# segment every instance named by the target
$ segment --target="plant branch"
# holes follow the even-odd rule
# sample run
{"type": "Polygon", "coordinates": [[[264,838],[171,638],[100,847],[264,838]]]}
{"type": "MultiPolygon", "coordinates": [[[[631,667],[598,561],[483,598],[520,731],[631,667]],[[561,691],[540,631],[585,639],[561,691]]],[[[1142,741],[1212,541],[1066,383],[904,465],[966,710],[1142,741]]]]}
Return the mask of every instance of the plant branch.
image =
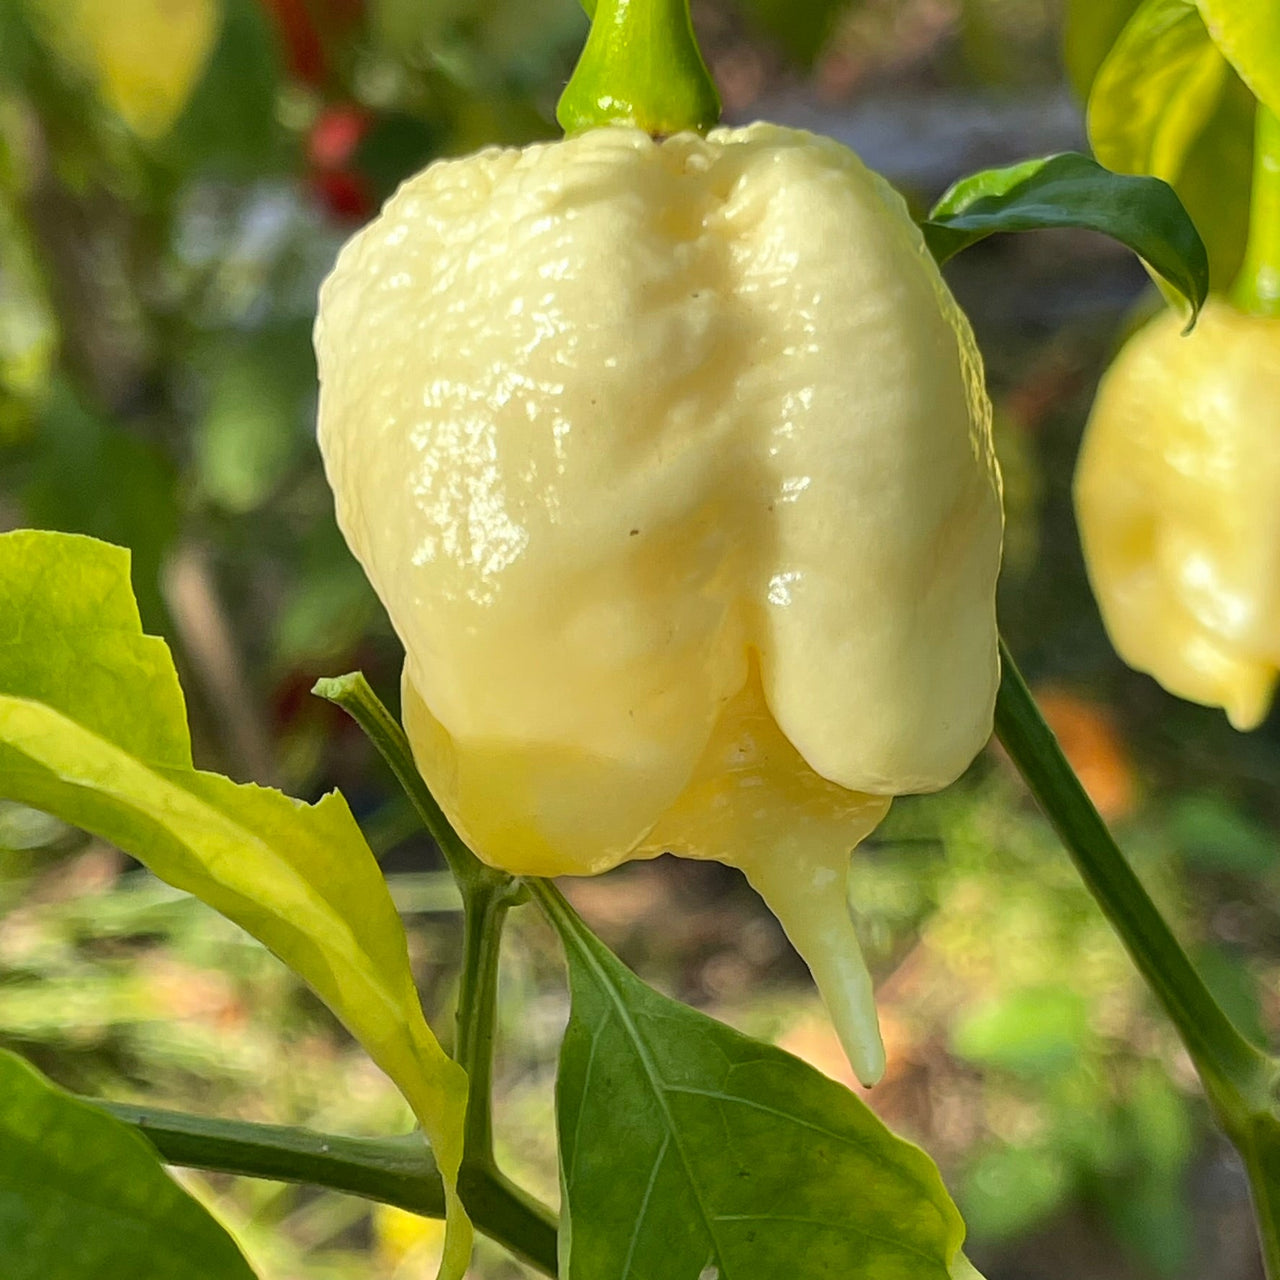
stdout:
{"type": "Polygon", "coordinates": [[[512,879],[501,885],[463,888],[465,906],[463,956],[457,1012],[457,1060],[467,1073],[469,1082],[464,1139],[464,1163],[478,1162],[493,1171],[492,1080],[500,948],[503,925],[508,909],[523,896],[523,889],[512,879]]]}
{"type": "Polygon", "coordinates": [[[1010,653],[1001,642],[1003,672],[995,712],[996,732],[1030,789],[1060,835],[1079,872],[1180,1035],[1228,1132],[1233,1133],[1248,1114],[1269,1111],[1271,1063],[1241,1035],[1215,1000],[1108,831],[1040,713],[1010,653]]]}
{"type": "Polygon", "coordinates": [[[166,1162],[218,1172],[317,1185],[393,1205],[430,1217],[444,1217],[445,1208],[443,1186],[428,1144],[420,1133],[377,1139],[326,1134],[303,1128],[211,1118],[144,1106],[84,1098],[82,1100],[117,1118],[143,1134],[166,1162]]]}
{"type": "Polygon", "coordinates": [[[455,831],[418,772],[406,734],[371,689],[361,672],[317,682],[314,692],[342,707],[353,717],[384,758],[446,858],[460,889],[464,910],[464,942],[457,1014],[458,1033],[455,1057],[468,1076],[468,1100],[459,1188],[464,1204],[482,1231],[549,1275],[556,1275],[557,1222],[549,1209],[509,1180],[497,1167],[493,1153],[492,1082],[499,960],[502,931],[507,911],[528,895],[522,882],[479,861],[455,831]]]}
{"type": "MultiPolygon", "coordinates": [[[[83,1101],[107,1113],[144,1135],[166,1163],[218,1172],[315,1185],[392,1205],[429,1217],[442,1218],[445,1212],[443,1184],[427,1143],[419,1132],[391,1138],[365,1138],[326,1134],[303,1128],[227,1120],[84,1097],[83,1101]]],[[[548,1276],[556,1275],[556,1221],[551,1213],[496,1171],[470,1168],[460,1181],[460,1191],[469,1214],[482,1232],[548,1276]]]]}

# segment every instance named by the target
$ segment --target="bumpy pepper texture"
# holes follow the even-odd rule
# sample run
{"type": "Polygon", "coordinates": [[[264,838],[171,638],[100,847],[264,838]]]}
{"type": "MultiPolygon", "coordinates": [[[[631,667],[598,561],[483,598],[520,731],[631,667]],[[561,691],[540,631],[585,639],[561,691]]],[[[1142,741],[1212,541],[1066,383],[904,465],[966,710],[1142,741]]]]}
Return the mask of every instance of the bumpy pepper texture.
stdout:
{"type": "Polygon", "coordinates": [[[1182,337],[1183,318],[1166,311],[1139,331],[1126,345],[1101,384],[1083,443],[1075,484],[1077,514],[1089,574],[1113,643],[1127,663],[1156,677],[1169,691],[1191,700],[1224,708],[1235,727],[1249,730],[1261,721],[1269,708],[1280,662],[1280,334],[1280,320],[1245,315],[1217,298],[1206,306],[1193,333],[1182,337]]]}
{"type": "Polygon", "coordinates": [[[873,1008],[842,891],[849,850],[879,822],[894,794],[939,788],[957,777],[988,737],[998,670],[993,600],[1002,522],[981,366],[971,335],[898,196],[844,147],[805,133],[761,125],[656,141],[633,128],[601,128],[558,142],[435,164],[405,184],[377,219],[347,246],[323,291],[317,341],[322,386],[319,435],[341,525],[405,643],[404,718],[421,770],[447,813],[481,857],[518,873],[589,874],[665,849],[742,866],[813,968],[860,1073],[873,1077],[880,1063],[873,1008]]]}

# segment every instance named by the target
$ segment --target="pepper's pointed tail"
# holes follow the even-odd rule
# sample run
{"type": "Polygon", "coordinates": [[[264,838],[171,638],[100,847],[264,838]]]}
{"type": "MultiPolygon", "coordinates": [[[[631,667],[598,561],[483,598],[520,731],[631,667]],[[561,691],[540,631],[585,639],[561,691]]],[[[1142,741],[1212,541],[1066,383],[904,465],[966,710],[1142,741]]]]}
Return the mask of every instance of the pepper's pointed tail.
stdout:
{"type": "Polygon", "coordinates": [[[848,908],[846,885],[849,850],[843,847],[825,854],[806,846],[748,861],[742,867],[748,879],[782,925],[788,937],[810,969],[855,1074],[864,1085],[873,1085],[883,1076],[886,1061],[873,995],[873,986],[848,908]]]}

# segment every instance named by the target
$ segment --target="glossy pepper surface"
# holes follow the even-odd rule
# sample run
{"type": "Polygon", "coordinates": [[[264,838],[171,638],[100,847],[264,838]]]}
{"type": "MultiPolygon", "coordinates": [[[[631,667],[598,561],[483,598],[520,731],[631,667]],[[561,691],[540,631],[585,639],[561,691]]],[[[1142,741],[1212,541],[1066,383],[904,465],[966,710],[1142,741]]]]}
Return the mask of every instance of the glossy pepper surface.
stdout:
{"type": "Polygon", "coordinates": [[[341,525],[405,642],[404,719],[421,771],[449,816],[480,857],[519,874],[590,874],[665,850],[739,865],[767,900],[812,968],[860,1075],[873,1078],[881,1065],[873,1011],[843,892],[848,853],[881,819],[893,795],[944,787],[965,768],[989,735],[998,668],[993,599],[1002,523],[987,400],[973,338],[898,196],[844,147],[799,131],[761,125],[658,140],[630,127],[597,128],[562,141],[435,164],[410,181],[345,249],[323,292],[316,340],[322,384],[319,435],[341,525]]]}
{"type": "Polygon", "coordinates": [[[1127,343],[1101,384],[1082,447],[1075,484],[1077,515],[1089,573],[1109,634],[1120,656],[1182,698],[1223,707],[1236,728],[1254,728],[1268,712],[1280,662],[1280,343],[1280,320],[1246,314],[1215,298],[1204,309],[1192,334],[1182,337],[1183,319],[1169,311],[1152,320],[1127,343]]]}

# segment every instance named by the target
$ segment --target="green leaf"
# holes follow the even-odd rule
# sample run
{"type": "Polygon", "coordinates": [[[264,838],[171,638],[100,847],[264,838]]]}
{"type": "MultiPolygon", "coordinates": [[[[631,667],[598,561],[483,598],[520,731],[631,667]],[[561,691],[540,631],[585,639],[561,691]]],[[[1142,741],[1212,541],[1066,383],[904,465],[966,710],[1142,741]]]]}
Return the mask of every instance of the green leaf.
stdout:
{"type": "Polygon", "coordinates": [[[1280,114],[1280,6],[1272,0],[1198,0],[1199,11],[1216,45],[1227,57],[1257,98],[1276,114],[1280,114]]]}
{"type": "Polygon", "coordinates": [[[1138,6],[1140,0],[1067,0],[1064,28],[1063,56],[1069,80],[1082,99],[1087,99],[1094,77],[1120,33],[1138,6]]]}
{"type": "Polygon", "coordinates": [[[0,536],[0,704],[0,795],[44,810],[110,841],[145,862],[160,878],[202,899],[259,939],[314,988],[407,1097],[429,1139],[445,1181],[451,1215],[443,1274],[460,1277],[470,1253],[470,1228],[456,1193],[466,1092],[465,1073],[444,1054],[423,1017],[408,962],[404,932],[376,862],[342,797],[332,792],[314,806],[192,767],[183,700],[169,652],[161,640],[143,635],[128,579],[128,556],[122,550],[81,537],[23,531],[0,536]]]}
{"type": "Polygon", "coordinates": [[[16,1055],[0,1049],[0,1273],[8,1280],[95,1280],[252,1280],[253,1272],[226,1230],[166,1173],[153,1147],[125,1125],[57,1088],[16,1055]]]}
{"type": "Polygon", "coordinates": [[[1023,1076],[1036,1078],[1069,1068],[1078,1060],[1083,1045],[1089,1040],[1089,1009],[1084,997],[1066,986],[1044,986],[1018,990],[971,1010],[956,1023],[952,1033],[952,1047],[957,1055],[971,1062],[1001,1068],[1023,1076]]]}
{"type": "Polygon", "coordinates": [[[744,7],[750,19],[779,44],[788,57],[801,67],[810,68],[830,37],[839,15],[850,7],[850,0],[808,0],[799,6],[792,0],[745,0],[744,7]]]}
{"type": "Polygon", "coordinates": [[[146,624],[158,629],[166,615],[160,588],[161,567],[180,526],[176,469],[156,445],[100,418],[85,407],[66,380],[56,381],[40,419],[34,464],[22,494],[24,522],[38,527],[88,535],[128,547],[132,553],[139,601],[146,624]]]}
{"type": "Polygon", "coordinates": [[[1181,171],[1187,151],[1206,124],[1223,89],[1227,67],[1190,0],[1145,0],[1127,25],[1097,73],[1088,102],[1088,133],[1096,156],[1103,165],[1123,173],[1148,174],[1173,182],[1181,171]]]}
{"type": "Polygon", "coordinates": [[[1169,809],[1166,819],[1169,841],[1187,865],[1211,873],[1222,872],[1264,880],[1275,868],[1275,843],[1273,834],[1263,825],[1254,821],[1226,798],[1209,793],[1181,796],[1169,809]]]}
{"type": "Polygon", "coordinates": [[[1253,163],[1255,99],[1236,73],[1229,68],[1220,98],[1201,133],[1189,147],[1173,186],[1204,240],[1209,257],[1211,291],[1227,291],[1240,269],[1248,233],[1253,163]]]}
{"type": "Polygon", "coordinates": [[[561,1225],[562,1276],[567,1280],[679,1276],[740,1280],[792,1275],[798,1280],[942,1280],[975,1274],[959,1252],[964,1226],[931,1161],[919,1149],[895,1137],[853,1093],[781,1050],[759,1043],[651,990],[624,967],[587,929],[552,886],[538,881],[530,886],[562,938],[568,962],[573,1007],[561,1054],[557,1101],[563,1199],[561,1225]]]}
{"type": "Polygon", "coordinates": [[[1239,270],[1247,227],[1253,147],[1253,97],[1214,44],[1192,0],[1145,0],[1098,71],[1088,102],[1089,135],[1098,160],[1115,171],[1159,177],[1172,184],[1205,240],[1210,260],[1210,288],[1225,291],[1239,270]]]}
{"type": "Polygon", "coordinates": [[[280,324],[257,332],[251,342],[233,343],[220,339],[209,376],[209,400],[194,437],[196,473],[202,493],[224,509],[241,515],[260,507],[272,494],[307,447],[313,450],[313,397],[316,377],[309,327],[280,324]]]}
{"type": "Polygon", "coordinates": [[[154,150],[178,175],[209,167],[238,177],[273,172],[281,164],[283,135],[275,105],[280,73],[279,56],[267,6],[252,0],[223,0],[223,20],[219,38],[202,78],[186,108],[172,130],[154,145],[154,150]]]}
{"type": "Polygon", "coordinates": [[[1065,153],[1004,168],[983,171],[960,180],[944,194],[923,226],[926,243],[939,262],[992,233],[1068,227],[1099,231],[1134,250],[1190,302],[1194,313],[1203,304],[1208,290],[1208,264],[1204,244],[1173,190],[1160,179],[1112,173],[1081,154],[1065,153]]]}
{"type": "Polygon", "coordinates": [[[986,1240],[1006,1240],[1033,1230],[1063,1204],[1074,1191],[1072,1171],[1062,1152],[1040,1145],[1001,1145],[981,1154],[966,1172],[960,1192],[961,1201],[974,1232],[986,1240]]]}

